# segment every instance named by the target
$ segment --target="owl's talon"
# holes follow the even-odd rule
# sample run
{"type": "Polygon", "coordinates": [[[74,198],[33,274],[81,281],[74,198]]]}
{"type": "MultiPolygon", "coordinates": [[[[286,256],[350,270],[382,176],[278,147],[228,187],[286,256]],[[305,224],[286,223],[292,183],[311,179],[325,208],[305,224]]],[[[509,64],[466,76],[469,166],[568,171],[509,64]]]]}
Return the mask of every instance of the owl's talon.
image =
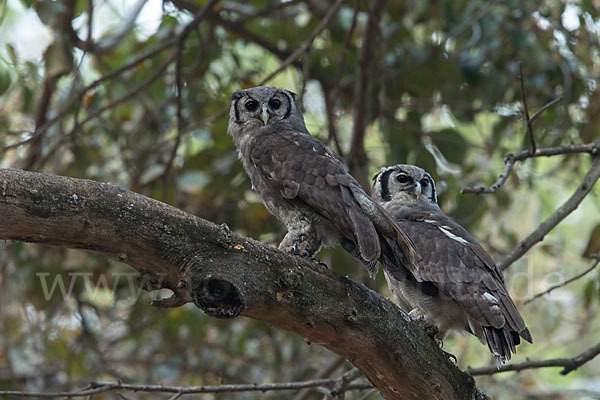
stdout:
{"type": "Polygon", "coordinates": [[[302,252],[301,256],[308,259],[313,262],[313,263],[318,264],[327,268],[329,268],[325,263],[321,262],[319,258],[318,259],[315,255],[311,255],[311,253],[306,249],[305,248],[302,252]]]}
{"type": "Polygon", "coordinates": [[[310,258],[312,262],[325,267],[328,268],[327,264],[324,263],[320,261],[320,259],[313,255],[310,258]]]}
{"type": "Polygon", "coordinates": [[[454,355],[450,353],[443,350],[442,351],[447,358],[455,365],[457,365],[457,357],[454,355]]]}

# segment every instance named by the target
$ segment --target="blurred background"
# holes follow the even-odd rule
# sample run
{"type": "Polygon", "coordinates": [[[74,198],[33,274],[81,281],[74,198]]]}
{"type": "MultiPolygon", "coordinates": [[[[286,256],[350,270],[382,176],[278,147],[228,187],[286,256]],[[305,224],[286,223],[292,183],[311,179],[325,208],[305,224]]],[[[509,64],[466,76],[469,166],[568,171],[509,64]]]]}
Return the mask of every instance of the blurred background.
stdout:
{"type": "MultiPolygon", "coordinates": [[[[1,0],[0,5],[0,165],[111,183],[165,202],[276,247],[286,230],[261,204],[241,166],[226,128],[230,93],[265,82],[297,92],[309,131],[344,157],[353,174],[365,186],[382,165],[414,163],[428,170],[436,180],[441,208],[469,230],[498,261],[571,196],[592,164],[588,153],[529,159],[516,164],[505,185],[492,195],[459,194],[464,187],[493,184],[503,169],[505,155],[529,148],[519,77],[520,62],[530,115],[561,95],[564,99],[542,113],[533,125],[538,148],[593,142],[600,136],[600,4],[599,0],[522,2],[514,0],[395,1],[289,0],[216,1],[203,15],[198,14],[207,0],[149,1],[86,0],[37,1],[1,0]]],[[[56,391],[78,389],[91,380],[180,385],[283,382],[338,376],[353,366],[329,351],[294,334],[243,317],[228,322],[207,317],[192,305],[168,310],[152,308],[148,302],[157,295],[132,290],[133,269],[100,256],[74,250],[11,242],[0,244],[0,390],[56,391]]],[[[533,335],[534,344],[521,344],[513,361],[572,357],[599,342],[600,268],[526,305],[525,300],[591,267],[593,254],[600,252],[600,189],[597,184],[581,205],[537,245],[505,271],[508,287],[533,335]]],[[[557,367],[476,377],[477,384],[493,398],[600,398],[600,361],[599,357],[564,377],[557,367]]],[[[459,368],[486,366],[495,361],[474,336],[451,336],[443,348],[457,356],[459,368]]],[[[319,257],[336,271],[390,296],[382,274],[370,282],[362,268],[340,248],[322,252],[319,257]]],[[[204,399],[322,399],[318,391],[200,395],[204,399]]],[[[349,391],[348,399],[378,399],[376,390],[349,391]]],[[[161,398],[159,394],[136,394],[137,398],[161,398]]]]}

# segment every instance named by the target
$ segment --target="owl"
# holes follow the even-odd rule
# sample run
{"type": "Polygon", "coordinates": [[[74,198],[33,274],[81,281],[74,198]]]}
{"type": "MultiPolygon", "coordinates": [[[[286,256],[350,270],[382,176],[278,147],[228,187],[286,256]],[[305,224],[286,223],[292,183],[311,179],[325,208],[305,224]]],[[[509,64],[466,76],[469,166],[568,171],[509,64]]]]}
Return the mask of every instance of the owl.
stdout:
{"type": "Polygon", "coordinates": [[[399,269],[394,266],[382,265],[389,288],[398,304],[414,317],[421,317],[438,328],[437,338],[442,340],[449,331],[466,331],[476,336],[482,343],[487,345],[499,363],[510,359],[521,337],[531,343],[532,337],[516,306],[508,294],[503,274],[483,247],[461,226],[442,212],[438,205],[435,184],[430,174],[416,166],[401,164],[383,168],[374,178],[373,199],[392,215],[395,221],[414,241],[417,251],[416,268],[399,269]]]}
{"type": "Polygon", "coordinates": [[[228,131],[232,137],[245,170],[251,180],[253,188],[269,211],[285,224],[288,231],[279,246],[281,250],[309,257],[313,256],[322,248],[339,244],[352,255],[363,262],[372,278],[377,272],[379,262],[385,257],[390,265],[410,264],[414,258],[414,247],[411,241],[386,212],[372,200],[349,173],[338,155],[317,139],[309,134],[295,99],[295,94],[287,90],[273,87],[256,87],[234,92],[231,97],[228,131]]]}

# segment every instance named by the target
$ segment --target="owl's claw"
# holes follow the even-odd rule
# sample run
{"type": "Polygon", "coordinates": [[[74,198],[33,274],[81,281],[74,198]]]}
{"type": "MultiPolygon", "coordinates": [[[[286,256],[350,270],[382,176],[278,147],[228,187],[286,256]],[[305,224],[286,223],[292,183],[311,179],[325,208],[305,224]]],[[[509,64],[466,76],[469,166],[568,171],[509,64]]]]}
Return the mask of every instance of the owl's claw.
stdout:
{"type": "Polygon", "coordinates": [[[326,264],[320,261],[317,257],[313,255],[314,256],[310,256],[311,261],[319,265],[323,266],[327,268],[329,268],[326,264]]]}
{"type": "Polygon", "coordinates": [[[325,267],[328,268],[328,266],[324,263],[319,260],[315,255],[311,255],[309,251],[305,249],[304,249],[302,253],[302,256],[309,259],[314,263],[325,267]]]}
{"type": "Polygon", "coordinates": [[[445,351],[442,348],[442,351],[447,358],[455,365],[457,365],[457,357],[454,355],[450,353],[445,351]]]}

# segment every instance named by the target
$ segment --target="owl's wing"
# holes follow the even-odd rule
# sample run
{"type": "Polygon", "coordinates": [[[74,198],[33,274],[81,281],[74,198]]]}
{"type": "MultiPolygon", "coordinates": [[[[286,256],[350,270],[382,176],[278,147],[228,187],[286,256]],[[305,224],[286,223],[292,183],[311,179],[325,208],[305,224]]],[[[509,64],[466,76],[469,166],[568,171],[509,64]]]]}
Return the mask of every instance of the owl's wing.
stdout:
{"type": "Polygon", "coordinates": [[[508,294],[502,272],[483,248],[463,227],[436,209],[409,213],[405,215],[394,215],[396,222],[413,240],[417,248],[418,268],[410,271],[418,282],[432,282],[441,293],[458,303],[472,318],[484,327],[496,328],[485,331],[488,342],[500,354],[506,354],[506,350],[501,347],[508,345],[514,350],[514,345],[519,344],[518,335],[531,342],[532,338],[516,306],[508,294]],[[517,337],[510,337],[513,331],[517,337]]]}
{"type": "Polygon", "coordinates": [[[286,199],[320,214],[334,225],[350,244],[358,248],[357,254],[353,254],[364,261],[370,273],[376,273],[376,262],[380,258],[382,247],[391,254],[390,259],[402,259],[407,263],[414,258],[414,248],[408,237],[394,224],[392,220],[360,187],[357,182],[347,171],[344,165],[337,155],[317,139],[306,133],[292,130],[279,130],[275,127],[266,127],[255,137],[250,154],[251,162],[273,191],[277,191],[286,199]]]}

